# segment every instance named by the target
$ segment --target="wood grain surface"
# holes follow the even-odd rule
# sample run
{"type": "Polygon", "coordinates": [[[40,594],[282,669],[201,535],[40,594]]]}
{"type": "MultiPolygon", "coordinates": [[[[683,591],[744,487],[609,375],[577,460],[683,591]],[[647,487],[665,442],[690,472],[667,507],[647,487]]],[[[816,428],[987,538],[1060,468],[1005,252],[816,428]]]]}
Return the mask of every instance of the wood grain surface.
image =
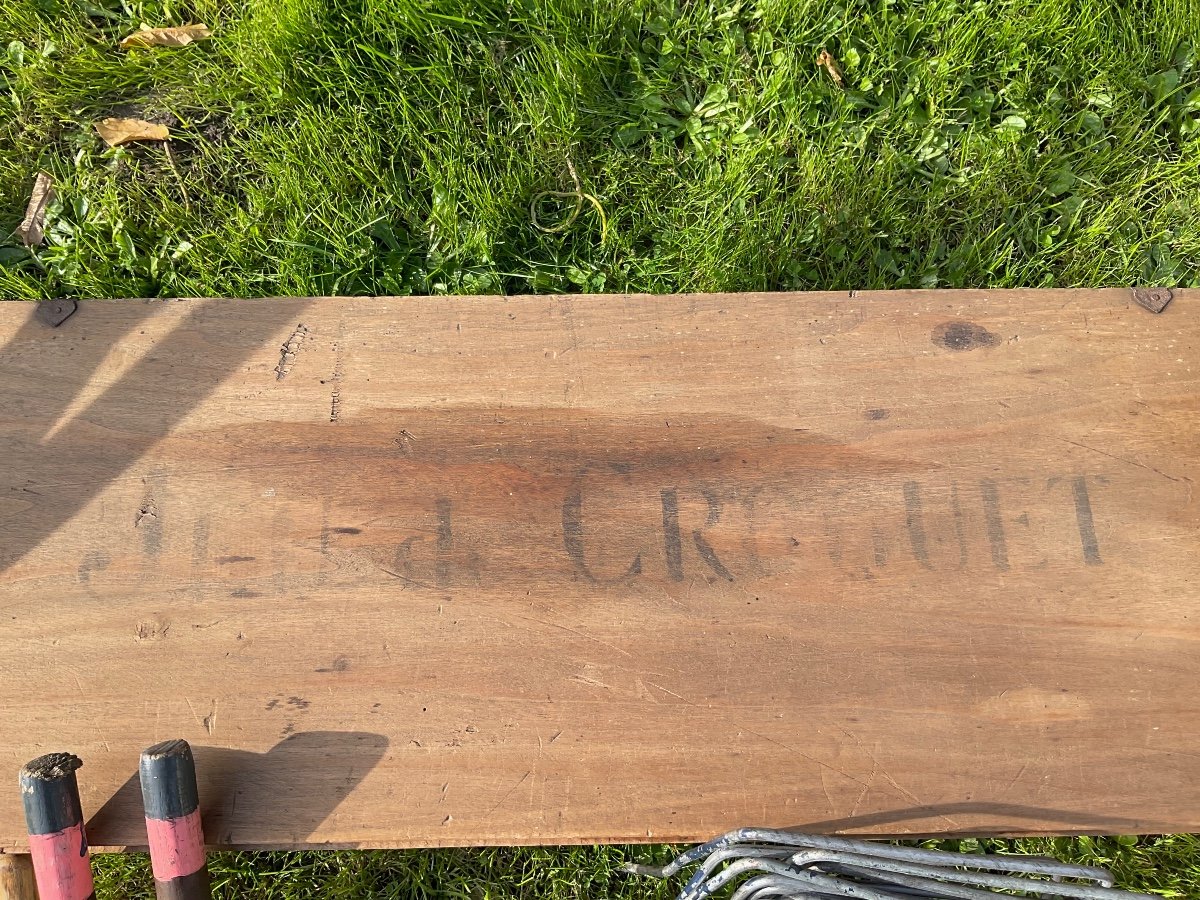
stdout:
{"type": "Polygon", "coordinates": [[[14,854],[0,853],[0,900],[39,900],[31,857],[24,854],[14,854]]]}
{"type": "Polygon", "coordinates": [[[1156,316],[1123,289],[636,297],[392,298],[84,302],[57,328],[38,319],[31,304],[0,303],[0,685],[0,748],[13,788],[0,793],[0,849],[26,846],[15,772],[26,759],[57,749],[81,754],[80,788],[94,846],[145,846],[136,773],[140,749],[179,736],[196,748],[206,838],[219,847],[409,846],[699,839],[746,824],[866,834],[1200,831],[1200,553],[1197,363],[1200,294],[1182,291],[1156,316]]]}

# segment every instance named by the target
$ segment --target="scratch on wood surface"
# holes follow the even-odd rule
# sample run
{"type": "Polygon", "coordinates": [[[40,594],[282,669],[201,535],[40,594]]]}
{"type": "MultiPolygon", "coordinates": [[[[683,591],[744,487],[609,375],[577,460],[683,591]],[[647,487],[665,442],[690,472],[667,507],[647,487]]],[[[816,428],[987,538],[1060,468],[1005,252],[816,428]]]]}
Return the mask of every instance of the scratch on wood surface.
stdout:
{"type": "Polygon", "coordinates": [[[825,782],[825,774],[824,769],[818,767],[818,777],[820,786],[823,794],[828,804],[829,814],[836,817],[836,806],[829,792],[825,782]]]}
{"type": "MultiPolygon", "coordinates": [[[[872,783],[877,773],[883,777],[895,790],[919,808],[930,808],[930,804],[926,803],[910,791],[899,784],[879,763],[873,752],[855,735],[842,727],[842,732],[855,741],[859,748],[870,760],[873,768],[868,781],[872,783]]],[[[956,829],[962,827],[954,819],[938,812],[937,817],[942,819],[956,829]]],[[[868,791],[864,790],[863,794],[859,799],[859,803],[868,791]]]]}
{"type": "Polygon", "coordinates": [[[1028,762],[1022,764],[1020,768],[1011,780],[1006,786],[1001,795],[1005,797],[1020,779],[1028,767],[1028,762]]]}
{"type": "Polygon", "coordinates": [[[1184,476],[1172,476],[1150,465],[1125,457],[1119,456],[1091,446],[1064,438],[1059,438],[1064,442],[1077,447],[1094,452],[1105,457],[1139,468],[1145,469],[1173,482],[1180,483],[1186,483],[1188,487],[1189,503],[1191,498],[1192,480],[1184,476]]]}
{"type": "Polygon", "coordinates": [[[203,718],[203,724],[208,734],[211,735],[215,733],[216,726],[218,701],[214,698],[211,702],[211,706],[209,714],[203,718]]]}
{"type": "Polygon", "coordinates": [[[690,705],[695,705],[693,702],[682,696],[668,689],[657,683],[647,680],[646,679],[645,684],[654,687],[663,692],[678,699],[683,702],[690,705]]]}
{"type": "Polygon", "coordinates": [[[635,676],[636,695],[639,700],[644,700],[656,704],[660,702],[657,698],[647,687],[641,678],[635,676]]]}
{"type": "Polygon", "coordinates": [[[611,686],[603,682],[580,674],[572,675],[572,679],[588,685],[599,687],[608,690],[612,690],[611,686]]]}
{"type": "Polygon", "coordinates": [[[169,633],[172,625],[168,622],[163,622],[155,620],[139,622],[135,627],[135,636],[137,641],[156,641],[165,639],[169,633]]]}
{"type": "Polygon", "coordinates": [[[410,584],[417,587],[433,590],[433,586],[429,584],[411,578],[386,567],[379,566],[378,569],[386,574],[398,579],[406,584],[410,584]]]}
{"type": "Polygon", "coordinates": [[[863,789],[854,804],[848,818],[854,818],[862,803],[868,794],[874,781],[878,766],[875,763],[866,783],[863,784],[863,789]]]}
{"type": "Polygon", "coordinates": [[[565,631],[583,639],[592,641],[631,658],[633,657],[629,652],[615,645],[601,639],[585,633],[557,623],[543,620],[532,617],[517,615],[516,617],[539,624],[559,629],[565,631]]]}
{"type": "Polygon", "coordinates": [[[821,767],[834,772],[860,785],[869,786],[860,779],[841,769],[803,752],[788,744],[746,727],[743,723],[734,720],[734,724],[746,732],[804,758],[821,767]]]}
{"type": "Polygon", "coordinates": [[[197,723],[203,725],[203,721],[196,711],[190,699],[186,697],[184,698],[193,716],[197,723]]]}
{"type": "Polygon", "coordinates": [[[490,810],[488,810],[488,815],[490,815],[499,809],[511,796],[532,774],[532,770],[528,770],[517,783],[512,786],[490,810]]]}
{"type": "Polygon", "coordinates": [[[417,439],[415,435],[406,429],[402,428],[394,440],[394,444],[398,447],[401,453],[407,455],[410,450],[409,444],[416,443],[417,439]]]}
{"type": "Polygon", "coordinates": [[[291,371],[308,331],[304,323],[299,323],[286,342],[282,345],[280,359],[275,369],[277,380],[283,380],[291,371]]]}

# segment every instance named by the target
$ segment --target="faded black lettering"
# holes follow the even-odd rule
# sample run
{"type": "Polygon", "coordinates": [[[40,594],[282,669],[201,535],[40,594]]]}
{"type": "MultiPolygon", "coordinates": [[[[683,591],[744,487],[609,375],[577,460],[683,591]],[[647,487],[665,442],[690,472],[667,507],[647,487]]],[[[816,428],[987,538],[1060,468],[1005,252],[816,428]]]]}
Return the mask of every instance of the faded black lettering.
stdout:
{"type": "Polygon", "coordinates": [[[722,563],[718,556],[699,530],[694,530],[692,534],[694,544],[702,560],[719,576],[729,581],[735,581],[734,576],[722,563]]]}
{"type": "Polygon", "coordinates": [[[210,526],[208,520],[203,517],[195,521],[193,527],[192,556],[192,565],[194,569],[203,569],[207,563],[210,526]]]}
{"type": "Polygon", "coordinates": [[[1078,476],[1073,479],[1074,502],[1077,524],[1085,563],[1089,565],[1098,565],[1102,564],[1090,501],[1085,476],[1078,476]]]}
{"type": "Polygon", "coordinates": [[[932,568],[928,554],[927,541],[923,518],[923,507],[920,486],[916,481],[908,481],[903,486],[906,514],[906,525],[913,554],[923,567],[928,569],[932,568]]]}
{"type": "Polygon", "coordinates": [[[966,566],[968,558],[968,549],[963,512],[958,494],[957,482],[951,481],[950,491],[953,521],[956,538],[959,548],[959,562],[960,568],[966,566]]]}
{"type": "MultiPolygon", "coordinates": [[[[323,559],[329,559],[331,546],[331,536],[330,515],[331,503],[329,498],[322,498],[321,525],[319,540],[320,553],[323,559]]],[[[317,577],[318,584],[325,584],[329,576],[323,563],[317,577]]]]}
{"type": "Polygon", "coordinates": [[[642,573],[642,561],[640,551],[635,557],[624,575],[618,578],[605,581],[596,577],[587,566],[582,520],[582,491],[578,487],[565,497],[562,509],[562,518],[564,547],[576,570],[589,581],[596,583],[614,583],[627,580],[642,573]]]}
{"type": "Polygon", "coordinates": [[[663,537],[668,575],[672,580],[679,581],[683,580],[682,544],[678,520],[678,501],[676,489],[665,489],[660,492],[662,507],[663,537]]]}
{"type": "Polygon", "coordinates": [[[107,553],[101,550],[92,550],[85,555],[78,568],[78,579],[80,583],[86,584],[90,583],[91,573],[95,571],[105,571],[109,566],[112,560],[107,553]]]}
{"type": "Polygon", "coordinates": [[[436,544],[437,556],[435,567],[435,581],[438,586],[446,586],[449,582],[450,576],[451,553],[453,545],[453,538],[451,518],[451,503],[449,498],[440,497],[436,500],[437,526],[437,540],[436,544]]]}
{"type": "MultiPolygon", "coordinates": [[[[678,515],[678,496],[676,488],[661,491],[663,511],[664,544],[668,573],[672,580],[679,581],[684,578],[683,552],[678,515]]],[[[701,560],[721,578],[731,581],[735,578],[717,555],[714,549],[704,536],[701,529],[691,531],[692,541],[701,560]]],[[[707,505],[705,527],[712,526],[720,521],[722,506],[715,492],[702,486],[699,490],[707,505]]]]}
{"type": "Polygon", "coordinates": [[[876,567],[882,567],[886,565],[888,556],[884,535],[878,527],[872,527],[872,536],[873,560],[876,567]]]}
{"type": "Polygon", "coordinates": [[[996,482],[990,479],[985,479],[980,482],[980,487],[984,510],[986,527],[991,548],[991,555],[996,568],[1002,571],[1008,571],[1009,565],[1006,540],[1000,508],[998,490],[996,482]]]}
{"type": "Polygon", "coordinates": [[[825,544],[828,555],[833,564],[839,565],[843,559],[842,540],[842,533],[840,528],[836,528],[827,513],[824,517],[825,544]]]}

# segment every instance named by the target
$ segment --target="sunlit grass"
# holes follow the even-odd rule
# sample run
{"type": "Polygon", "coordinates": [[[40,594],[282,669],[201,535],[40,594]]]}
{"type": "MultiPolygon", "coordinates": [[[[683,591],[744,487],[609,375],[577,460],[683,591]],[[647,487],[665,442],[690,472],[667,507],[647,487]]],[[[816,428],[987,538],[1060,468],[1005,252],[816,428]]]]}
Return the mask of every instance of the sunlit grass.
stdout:
{"type": "MultiPolygon", "coordinates": [[[[662,0],[196,0],[192,3],[104,0],[11,0],[1,5],[0,234],[16,227],[35,171],[46,168],[61,185],[49,246],[32,258],[11,237],[0,251],[0,291],[16,297],[567,291],[652,291],[913,287],[1195,284],[1200,278],[1200,79],[1193,52],[1200,29],[1197,1],[1026,0],[830,3],[802,0],[675,4],[662,0]],[[172,161],[160,145],[104,150],[90,124],[115,112],[163,121],[177,133],[172,161]],[[607,232],[590,202],[561,234],[535,229],[529,204],[541,191],[574,191],[568,160],[605,212],[607,232]],[[216,39],[183,50],[121,53],[116,40],[139,25],[203,20],[216,39]],[[840,88],[815,61],[822,47],[836,56],[846,79],[840,88]]],[[[538,219],[552,225],[569,215],[571,199],[542,199],[538,219]]]]}

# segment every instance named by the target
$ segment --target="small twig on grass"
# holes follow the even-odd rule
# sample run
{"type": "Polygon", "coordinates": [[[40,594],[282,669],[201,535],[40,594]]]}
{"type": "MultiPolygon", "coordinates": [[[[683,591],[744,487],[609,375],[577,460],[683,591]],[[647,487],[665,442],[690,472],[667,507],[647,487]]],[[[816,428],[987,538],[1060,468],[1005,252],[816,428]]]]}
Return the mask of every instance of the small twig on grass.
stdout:
{"type": "Polygon", "coordinates": [[[530,203],[530,213],[533,226],[544,233],[556,234],[564,232],[572,226],[581,212],[585,199],[594,206],[600,218],[601,224],[601,244],[605,242],[607,231],[607,218],[602,206],[596,197],[583,191],[579,177],[571,160],[567,158],[567,167],[575,186],[575,191],[543,191],[535,194],[530,203]],[[556,225],[544,226],[539,222],[537,211],[539,205],[545,198],[574,198],[575,207],[567,218],[556,225]]]}

